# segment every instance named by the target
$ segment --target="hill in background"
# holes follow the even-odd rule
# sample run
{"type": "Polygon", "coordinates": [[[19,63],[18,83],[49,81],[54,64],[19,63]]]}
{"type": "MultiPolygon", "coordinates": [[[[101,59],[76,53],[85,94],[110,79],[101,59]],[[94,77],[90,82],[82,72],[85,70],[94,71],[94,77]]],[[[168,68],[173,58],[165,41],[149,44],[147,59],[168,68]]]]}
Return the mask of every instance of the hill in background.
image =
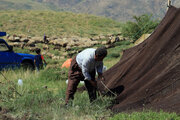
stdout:
{"type": "MultiPolygon", "coordinates": [[[[132,16],[136,15],[137,16],[147,13],[152,14],[157,18],[161,18],[165,15],[167,8],[167,0],[15,0],[1,0],[0,3],[0,9],[7,9],[5,10],[14,9],[24,9],[43,10],[47,10],[66,11],[70,11],[78,13],[84,13],[108,17],[117,20],[122,21],[126,21],[132,19],[132,16]]],[[[171,3],[177,7],[180,7],[180,1],[178,0],[173,0],[171,3]]]]}
{"type": "Polygon", "coordinates": [[[42,36],[45,34],[44,33],[49,36],[55,36],[53,35],[60,36],[74,36],[72,35],[81,36],[93,36],[103,34],[116,34],[120,32],[121,31],[120,29],[122,24],[111,19],[89,15],[82,14],[78,14],[67,12],[44,11],[35,11],[29,10],[23,11],[18,10],[20,11],[0,11],[0,25],[1,31],[5,31],[9,34],[13,35],[14,34],[22,34],[34,36],[42,36]]]}

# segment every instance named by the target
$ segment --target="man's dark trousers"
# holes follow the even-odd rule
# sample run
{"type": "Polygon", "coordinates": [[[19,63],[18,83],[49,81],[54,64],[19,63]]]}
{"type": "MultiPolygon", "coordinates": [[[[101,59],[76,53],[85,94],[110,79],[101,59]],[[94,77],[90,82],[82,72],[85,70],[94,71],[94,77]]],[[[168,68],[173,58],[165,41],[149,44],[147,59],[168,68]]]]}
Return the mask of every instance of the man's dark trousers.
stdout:
{"type": "MultiPolygon", "coordinates": [[[[83,76],[81,68],[79,67],[76,61],[76,57],[74,57],[71,62],[71,64],[68,75],[68,84],[66,92],[66,101],[65,99],[66,105],[70,99],[74,99],[74,95],[77,89],[77,87],[80,81],[83,81],[84,81],[86,88],[87,88],[87,89],[89,96],[90,102],[94,101],[97,98],[96,93],[96,88],[93,86],[91,84],[88,80],[85,80],[85,82],[84,80],[84,76],[83,76]]],[[[95,70],[90,73],[92,80],[95,80],[95,70]]]]}

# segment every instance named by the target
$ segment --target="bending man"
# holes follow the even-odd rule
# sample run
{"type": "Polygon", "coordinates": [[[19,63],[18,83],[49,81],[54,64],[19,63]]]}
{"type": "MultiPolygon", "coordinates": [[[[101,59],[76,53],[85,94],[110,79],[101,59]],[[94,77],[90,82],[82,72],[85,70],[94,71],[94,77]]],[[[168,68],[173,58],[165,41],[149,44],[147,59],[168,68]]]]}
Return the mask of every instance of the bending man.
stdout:
{"type": "Polygon", "coordinates": [[[77,87],[80,81],[84,81],[86,87],[88,91],[90,102],[94,101],[96,98],[96,93],[97,83],[95,80],[96,70],[98,74],[98,76],[101,80],[103,78],[102,74],[103,70],[103,60],[106,56],[107,55],[107,51],[105,47],[100,47],[102,48],[93,49],[95,48],[89,48],[84,50],[77,54],[77,56],[72,59],[74,60],[72,60],[68,75],[68,84],[66,94],[66,103],[67,105],[70,99],[74,99],[74,95],[77,89],[77,87]]]}

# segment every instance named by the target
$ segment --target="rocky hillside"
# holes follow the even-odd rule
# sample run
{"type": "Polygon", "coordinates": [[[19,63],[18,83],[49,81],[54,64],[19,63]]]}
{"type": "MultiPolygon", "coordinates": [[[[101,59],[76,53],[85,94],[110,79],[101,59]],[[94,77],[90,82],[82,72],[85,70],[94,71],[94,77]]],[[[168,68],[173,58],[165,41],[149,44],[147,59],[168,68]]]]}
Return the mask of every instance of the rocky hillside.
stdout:
{"type": "MultiPolygon", "coordinates": [[[[146,13],[152,14],[157,18],[161,18],[165,15],[167,8],[167,0],[25,0],[15,0],[17,1],[11,0],[1,0],[0,3],[0,9],[32,9],[53,10],[58,10],[71,11],[79,13],[85,13],[102,16],[108,17],[112,18],[116,20],[125,21],[132,19],[133,14],[134,15],[140,15],[146,13]]],[[[172,0],[172,4],[177,7],[180,7],[180,1],[178,0],[172,0]]]]}

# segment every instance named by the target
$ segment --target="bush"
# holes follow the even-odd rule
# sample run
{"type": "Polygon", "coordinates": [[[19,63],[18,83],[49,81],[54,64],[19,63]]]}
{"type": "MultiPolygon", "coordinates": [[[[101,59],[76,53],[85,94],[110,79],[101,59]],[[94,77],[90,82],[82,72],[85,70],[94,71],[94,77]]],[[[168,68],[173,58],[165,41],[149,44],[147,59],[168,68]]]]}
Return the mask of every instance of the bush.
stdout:
{"type": "Polygon", "coordinates": [[[110,56],[114,58],[116,58],[120,57],[120,53],[112,53],[110,56]]]}
{"type": "Polygon", "coordinates": [[[134,43],[135,41],[136,40],[141,37],[142,34],[148,33],[152,33],[159,23],[159,20],[154,20],[152,19],[152,15],[144,14],[143,15],[136,17],[138,16],[133,16],[133,19],[135,19],[135,22],[128,21],[128,22],[123,25],[122,30],[122,34],[123,36],[133,40],[134,43]]]}
{"type": "Polygon", "coordinates": [[[116,41],[115,46],[119,46],[124,45],[124,46],[132,44],[131,43],[131,42],[127,40],[123,41],[117,42],[116,41]]]}

